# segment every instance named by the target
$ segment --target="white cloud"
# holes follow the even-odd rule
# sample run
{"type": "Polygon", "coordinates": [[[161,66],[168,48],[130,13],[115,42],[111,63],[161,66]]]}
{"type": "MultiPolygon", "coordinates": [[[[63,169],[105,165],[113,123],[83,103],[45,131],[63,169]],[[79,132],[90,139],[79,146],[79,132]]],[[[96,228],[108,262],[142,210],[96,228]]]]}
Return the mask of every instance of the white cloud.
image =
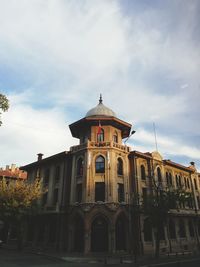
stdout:
{"type": "MultiPolygon", "coordinates": [[[[65,123],[71,123],[77,113],[77,120],[84,115],[87,110],[96,105],[99,93],[103,93],[104,103],[115,110],[119,117],[132,123],[137,130],[143,125],[156,121],[165,130],[171,129],[174,133],[179,132],[180,139],[176,140],[171,136],[160,140],[163,148],[178,155],[187,153],[191,156],[197,157],[199,150],[183,146],[187,141],[180,133],[185,131],[190,139],[195,135],[199,135],[200,126],[197,122],[199,117],[199,101],[200,97],[199,84],[200,51],[199,44],[193,38],[198,17],[194,7],[198,2],[184,2],[184,6],[168,2],[168,8],[158,9],[154,5],[137,13],[133,7],[128,16],[123,13],[120,5],[125,5],[124,1],[108,1],[104,0],[84,1],[38,0],[32,1],[0,0],[0,77],[2,69],[7,69],[6,78],[3,72],[0,84],[0,90],[7,92],[7,87],[11,101],[11,107],[8,113],[3,116],[4,122],[0,132],[1,143],[0,148],[8,151],[4,156],[3,162],[7,164],[17,158],[20,164],[27,162],[39,151],[49,155],[66,149],[76,141],[72,139],[65,123]],[[72,104],[74,109],[73,116],[65,111],[65,107],[69,110],[72,104]],[[6,80],[13,81],[15,88],[12,90],[6,80]]],[[[150,140],[144,128],[143,137],[148,149],[150,140]]]]}
{"type": "MultiPolygon", "coordinates": [[[[181,140],[173,139],[164,135],[158,135],[156,139],[157,139],[157,143],[158,151],[163,155],[175,155],[187,157],[193,159],[198,159],[199,161],[200,150],[194,146],[188,146],[182,143],[181,140]]],[[[138,129],[136,133],[129,144],[132,145],[134,144],[134,150],[142,150],[140,151],[145,152],[149,151],[150,152],[156,150],[156,146],[155,136],[153,132],[153,128],[152,127],[152,132],[146,130],[142,128],[138,129]],[[136,141],[136,144],[133,143],[136,141]]]]}
{"type": "Polygon", "coordinates": [[[16,163],[22,165],[36,160],[36,153],[44,153],[45,157],[49,156],[55,153],[58,153],[65,150],[69,150],[69,147],[78,143],[71,136],[68,126],[66,122],[67,120],[59,110],[55,109],[48,110],[36,109],[31,108],[30,106],[23,103],[24,99],[24,95],[23,93],[20,102],[20,96],[14,96],[10,97],[11,106],[9,112],[4,114],[3,119],[3,124],[1,128],[0,135],[1,141],[0,146],[0,150],[5,152],[1,158],[0,166],[7,164],[16,163]]]}

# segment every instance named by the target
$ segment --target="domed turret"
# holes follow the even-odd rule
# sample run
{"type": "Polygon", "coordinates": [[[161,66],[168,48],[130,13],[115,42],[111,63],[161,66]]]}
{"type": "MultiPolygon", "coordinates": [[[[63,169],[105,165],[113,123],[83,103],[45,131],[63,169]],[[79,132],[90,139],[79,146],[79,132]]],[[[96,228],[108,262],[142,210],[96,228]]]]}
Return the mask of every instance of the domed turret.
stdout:
{"type": "Polygon", "coordinates": [[[105,106],[102,102],[104,101],[102,101],[102,97],[100,94],[99,104],[95,107],[93,108],[88,111],[85,117],[91,117],[95,116],[95,117],[99,116],[103,116],[116,117],[116,115],[112,110],[105,106]]]}
{"type": "Polygon", "coordinates": [[[86,139],[91,140],[93,140],[95,135],[93,130],[98,128],[100,124],[104,127],[113,127],[113,129],[118,130],[119,130],[119,135],[120,135],[122,139],[128,137],[130,133],[131,128],[131,124],[130,124],[119,119],[115,113],[109,108],[104,105],[102,100],[102,96],[100,94],[100,97],[99,102],[97,106],[91,109],[86,113],[85,117],[69,125],[71,132],[73,137],[79,138],[81,142],[85,142],[86,139]]]}

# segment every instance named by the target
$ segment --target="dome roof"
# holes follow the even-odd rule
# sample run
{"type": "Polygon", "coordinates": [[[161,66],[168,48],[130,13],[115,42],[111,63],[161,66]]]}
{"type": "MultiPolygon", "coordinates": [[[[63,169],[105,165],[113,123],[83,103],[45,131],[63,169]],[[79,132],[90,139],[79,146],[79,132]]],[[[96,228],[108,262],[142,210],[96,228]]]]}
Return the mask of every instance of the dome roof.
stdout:
{"type": "Polygon", "coordinates": [[[112,110],[105,106],[102,102],[102,97],[100,94],[99,104],[95,107],[91,109],[86,113],[86,117],[95,116],[109,116],[116,117],[116,115],[112,110]]]}

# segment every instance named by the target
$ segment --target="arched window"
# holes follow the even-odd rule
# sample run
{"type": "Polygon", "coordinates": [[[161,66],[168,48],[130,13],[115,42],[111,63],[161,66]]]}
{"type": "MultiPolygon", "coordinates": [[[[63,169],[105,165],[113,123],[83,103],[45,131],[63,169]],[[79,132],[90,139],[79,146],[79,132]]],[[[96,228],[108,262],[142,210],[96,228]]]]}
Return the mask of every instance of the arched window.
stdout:
{"type": "Polygon", "coordinates": [[[118,143],[118,135],[116,131],[115,132],[113,136],[113,142],[118,143]]]}
{"type": "Polygon", "coordinates": [[[121,158],[118,158],[117,165],[117,174],[119,175],[123,175],[123,162],[121,158]]]}
{"type": "Polygon", "coordinates": [[[82,158],[79,158],[77,164],[77,176],[82,176],[83,174],[83,166],[84,162],[82,158]]]}
{"type": "Polygon", "coordinates": [[[169,183],[172,187],[172,175],[173,174],[169,173],[169,183]]]}
{"type": "Polygon", "coordinates": [[[184,178],[184,185],[186,189],[187,187],[187,181],[185,176],[184,178]]]}
{"type": "Polygon", "coordinates": [[[194,186],[195,190],[198,190],[197,185],[196,179],[194,179],[194,186]]]}
{"type": "Polygon", "coordinates": [[[159,167],[157,169],[157,174],[158,182],[162,182],[162,180],[161,171],[159,167]]]}
{"type": "Polygon", "coordinates": [[[169,184],[169,175],[167,171],[166,173],[166,182],[168,186],[169,184]]]}
{"type": "Polygon", "coordinates": [[[190,183],[188,178],[187,181],[187,186],[190,190],[190,183]]]}
{"type": "Polygon", "coordinates": [[[179,187],[183,186],[182,185],[181,177],[180,174],[178,179],[179,183],[179,187]]]}
{"type": "Polygon", "coordinates": [[[176,186],[179,187],[179,180],[177,175],[175,176],[176,182],[176,186]]]}
{"type": "Polygon", "coordinates": [[[146,174],[144,165],[141,165],[141,179],[144,180],[146,179],[146,174]]]}
{"type": "Polygon", "coordinates": [[[95,167],[96,173],[105,173],[105,160],[103,156],[99,156],[96,158],[95,167]]]}
{"type": "Polygon", "coordinates": [[[103,128],[100,128],[97,133],[97,142],[103,142],[104,140],[104,132],[103,128]]]}

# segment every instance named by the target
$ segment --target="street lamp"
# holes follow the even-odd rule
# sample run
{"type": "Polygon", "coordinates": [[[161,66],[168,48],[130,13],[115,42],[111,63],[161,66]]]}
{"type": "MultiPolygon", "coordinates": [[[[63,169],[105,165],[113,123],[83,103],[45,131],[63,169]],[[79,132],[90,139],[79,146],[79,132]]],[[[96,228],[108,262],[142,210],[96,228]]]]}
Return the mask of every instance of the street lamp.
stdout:
{"type": "Polygon", "coordinates": [[[135,134],[136,131],[134,130],[132,131],[131,132],[131,133],[126,139],[124,142],[124,145],[132,135],[135,134]]]}

